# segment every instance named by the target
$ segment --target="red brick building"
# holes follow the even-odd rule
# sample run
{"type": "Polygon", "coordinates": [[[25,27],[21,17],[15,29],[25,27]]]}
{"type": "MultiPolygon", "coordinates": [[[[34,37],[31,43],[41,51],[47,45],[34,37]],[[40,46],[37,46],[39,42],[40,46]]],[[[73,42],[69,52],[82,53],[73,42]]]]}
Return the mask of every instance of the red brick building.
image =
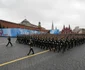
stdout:
{"type": "Polygon", "coordinates": [[[0,20],[0,28],[22,28],[32,30],[42,31],[46,32],[49,31],[42,27],[39,27],[30,23],[30,22],[25,19],[26,20],[24,20],[19,24],[20,23],[9,22],[11,21],[0,20]],[[26,24],[28,24],[29,25],[24,25],[26,24]],[[25,24],[24,24],[24,23],[25,23],[25,24]]]}
{"type": "Polygon", "coordinates": [[[62,34],[69,34],[73,33],[70,27],[70,24],[69,27],[65,27],[65,25],[64,25],[62,30],[61,33],[62,34]]]}

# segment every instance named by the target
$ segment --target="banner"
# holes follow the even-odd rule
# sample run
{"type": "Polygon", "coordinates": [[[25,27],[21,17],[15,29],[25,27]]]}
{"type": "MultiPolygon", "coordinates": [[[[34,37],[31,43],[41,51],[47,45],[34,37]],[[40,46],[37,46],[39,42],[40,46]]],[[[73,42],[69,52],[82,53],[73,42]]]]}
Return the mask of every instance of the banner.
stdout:
{"type": "Polygon", "coordinates": [[[42,32],[34,30],[30,30],[18,28],[2,28],[4,29],[0,29],[0,36],[15,36],[23,34],[40,34],[42,32]]]}
{"type": "Polygon", "coordinates": [[[53,30],[50,30],[50,34],[59,34],[61,32],[57,29],[53,30]]]}

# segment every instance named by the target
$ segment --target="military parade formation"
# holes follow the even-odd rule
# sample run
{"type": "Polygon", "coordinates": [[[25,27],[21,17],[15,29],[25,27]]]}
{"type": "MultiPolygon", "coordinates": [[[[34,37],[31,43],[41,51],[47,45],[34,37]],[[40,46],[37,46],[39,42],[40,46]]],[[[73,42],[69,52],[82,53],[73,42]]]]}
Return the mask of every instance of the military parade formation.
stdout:
{"type": "Polygon", "coordinates": [[[85,34],[60,34],[56,35],[47,33],[48,34],[40,34],[26,35],[18,35],[17,37],[17,41],[15,41],[21,44],[25,44],[29,45],[29,42],[31,38],[32,42],[31,46],[36,47],[43,49],[46,49],[47,51],[47,49],[51,51],[53,50],[54,52],[57,51],[58,53],[61,52],[63,53],[68,50],[74,47],[76,47],[85,43],[85,34]]]}

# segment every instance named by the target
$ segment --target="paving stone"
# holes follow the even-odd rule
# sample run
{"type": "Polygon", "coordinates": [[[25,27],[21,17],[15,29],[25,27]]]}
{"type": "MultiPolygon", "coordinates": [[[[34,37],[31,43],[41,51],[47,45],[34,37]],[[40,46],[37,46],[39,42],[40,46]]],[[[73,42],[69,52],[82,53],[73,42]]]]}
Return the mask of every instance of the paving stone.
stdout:
{"type": "MultiPolygon", "coordinates": [[[[44,53],[39,55],[34,56],[23,60],[12,63],[4,66],[0,67],[0,70],[85,70],[85,44],[82,45],[77,47],[75,47],[65,52],[64,54],[62,53],[52,52],[54,51],[44,53]]],[[[0,45],[0,58],[0,64],[5,62],[8,61],[13,60],[17,58],[19,58],[25,56],[27,55],[25,54],[27,54],[29,50],[29,46],[16,43],[15,44],[16,38],[14,38],[13,37],[12,42],[14,42],[13,47],[6,47],[4,44],[2,45],[0,45]]],[[[34,48],[35,53],[40,52],[45,50],[35,47],[34,48]]],[[[0,39],[0,44],[1,44],[2,40],[3,40],[4,43],[6,43],[5,38],[0,38],[1,40],[0,39]]]]}

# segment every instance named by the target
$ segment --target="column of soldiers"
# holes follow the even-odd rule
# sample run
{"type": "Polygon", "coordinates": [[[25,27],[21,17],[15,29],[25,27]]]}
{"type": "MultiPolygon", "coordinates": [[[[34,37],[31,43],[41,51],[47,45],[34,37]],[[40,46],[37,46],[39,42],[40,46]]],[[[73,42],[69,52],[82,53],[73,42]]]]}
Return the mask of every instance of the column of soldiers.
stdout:
{"type": "Polygon", "coordinates": [[[85,35],[83,34],[61,34],[57,35],[51,34],[35,34],[31,35],[23,35],[17,36],[17,42],[23,44],[28,44],[29,40],[32,39],[33,43],[32,47],[33,46],[34,46],[38,47],[42,49],[49,49],[51,51],[52,49],[55,53],[55,51],[59,52],[63,52],[64,54],[65,51],[77,46],[81,45],[81,44],[85,43],[85,35]]]}

